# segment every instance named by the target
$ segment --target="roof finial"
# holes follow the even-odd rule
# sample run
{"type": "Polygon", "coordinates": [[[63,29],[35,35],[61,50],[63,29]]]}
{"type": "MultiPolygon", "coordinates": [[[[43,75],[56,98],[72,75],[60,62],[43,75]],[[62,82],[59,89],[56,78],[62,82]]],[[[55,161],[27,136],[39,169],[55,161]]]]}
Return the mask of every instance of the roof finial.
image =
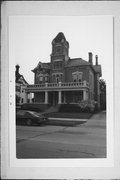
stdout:
{"type": "Polygon", "coordinates": [[[16,68],[16,73],[19,73],[19,69],[20,67],[17,63],[16,68]]]}

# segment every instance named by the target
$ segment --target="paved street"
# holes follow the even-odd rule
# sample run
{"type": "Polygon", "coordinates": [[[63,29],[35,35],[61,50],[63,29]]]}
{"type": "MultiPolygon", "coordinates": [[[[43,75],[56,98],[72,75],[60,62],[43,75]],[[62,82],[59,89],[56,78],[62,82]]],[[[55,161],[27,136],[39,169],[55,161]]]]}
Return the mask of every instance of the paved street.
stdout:
{"type": "Polygon", "coordinates": [[[53,125],[37,126],[17,126],[16,131],[17,141],[16,145],[17,151],[17,158],[105,158],[106,156],[106,114],[105,112],[101,112],[92,116],[86,123],[82,124],[78,124],[75,126],[57,126],[53,125]]]}

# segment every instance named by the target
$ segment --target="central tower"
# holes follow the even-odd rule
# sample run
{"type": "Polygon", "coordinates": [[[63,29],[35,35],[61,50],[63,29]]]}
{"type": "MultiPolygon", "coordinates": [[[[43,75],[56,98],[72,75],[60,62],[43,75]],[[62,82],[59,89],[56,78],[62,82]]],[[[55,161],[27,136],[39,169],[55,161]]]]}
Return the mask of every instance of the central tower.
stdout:
{"type": "Polygon", "coordinates": [[[64,71],[64,67],[67,62],[69,58],[69,43],[67,42],[65,37],[63,33],[61,32],[53,39],[52,43],[52,47],[51,62],[51,72],[52,82],[58,83],[59,82],[64,82],[65,77],[64,74],[65,74],[64,71]]]}

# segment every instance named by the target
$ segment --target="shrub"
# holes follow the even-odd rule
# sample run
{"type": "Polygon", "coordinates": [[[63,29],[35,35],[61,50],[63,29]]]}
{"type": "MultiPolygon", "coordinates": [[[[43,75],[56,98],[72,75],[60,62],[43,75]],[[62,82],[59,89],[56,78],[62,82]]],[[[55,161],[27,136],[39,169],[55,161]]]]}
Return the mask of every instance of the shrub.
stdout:
{"type": "Polygon", "coordinates": [[[79,104],[80,107],[82,112],[94,112],[95,110],[96,102],[93,100],[86,101],[82,100],[79,104]]]}

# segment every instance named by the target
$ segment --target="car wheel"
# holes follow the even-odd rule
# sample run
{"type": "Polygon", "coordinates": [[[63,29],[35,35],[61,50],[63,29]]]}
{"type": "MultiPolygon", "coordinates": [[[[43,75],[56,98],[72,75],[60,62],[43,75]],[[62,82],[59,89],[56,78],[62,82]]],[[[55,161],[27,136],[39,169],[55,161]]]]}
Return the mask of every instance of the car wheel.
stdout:
{"type": "Polygon", "coordinates": [[[32,120],[30,119],[28,119],[26,123],[28,126],[32,125],[32,120]]]}

